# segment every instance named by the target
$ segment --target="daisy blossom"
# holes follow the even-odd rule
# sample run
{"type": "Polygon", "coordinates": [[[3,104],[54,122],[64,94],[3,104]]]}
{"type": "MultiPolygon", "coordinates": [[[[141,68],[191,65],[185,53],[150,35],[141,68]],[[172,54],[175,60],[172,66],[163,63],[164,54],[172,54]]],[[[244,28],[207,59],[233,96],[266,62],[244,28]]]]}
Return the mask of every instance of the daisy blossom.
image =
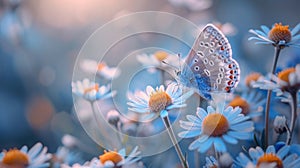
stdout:
{"type": "Polygon", "coordinates": [[[165,110],[169,110],[177,108],[185,107],[186,106],[185,102],[193,93],[193,91],[189,91],[183,94],[183,90],[175,83],[171,83],[166,88],[162,85],[159,87],[154,88],[150,86],[147,86],[146,91],[146,92],[139,91],[132,95],[128,95],[129,101],[127,104],[130,105],[129,110],[140,113],[149,113],[156,114],[160,113],[165,110]]]}
{"type": "Polygon", "coordinates": [[[8,151],[3,151],[0,155],[0,167],[3,166],[14,167],[14,166],[18,167],[18,166],[22,167],[33,168],[45,168],[50,166],[50,163],[48,162],[51,158],[51,154],[47,153],[47,147],[42,147],[44,146],[40,143],[36,143],[29,151],[27,146],[23,146],[20,150],[16,149],[12,149],[8,151]]]}
{"type": "Polygon", "coordinates": [[[248,121],[250,118],[241,114],[241,108],[237,107],[236,108],[228,107],[225,109],[221,109],[221,111],[216,111],[212,106],[208,106],[206,112],[203,108],[198,108],[196,112],[197,116],[191,115],[187,115],[186,117],[189,121],[180,121],[180,126],[187,131],[179,132],[179,137],[186,138],[199,137],[193,142],[189,145],[189,149],[193,150],[197,149],[200,153],[205,153],[209,148],[213,146],[217,152],[226,152],[227,150],[226,146],[224,142],[231,144],[238,144],[238,139],[243,140],[250,139],[253,137],[252,132],[254,129],[252,121],[248,121]]]}
{"type": "Polygon", "coordinates": [[[250,158],[243,153],[238,154],[240,155],[236,158],[236,167],[251,167],[252,164],[253,166],[259,168],[259,167],[272,166],[278,168],[288,167],[289,168],[296,168],[300,166],[300,159],[297,154],[289,154],[290,146],[284,146],[280,148],[280,149],[276,151],[275,147],[273,145],[269,146],[268,146],[267,150],[264,152],[262,148],[258,146],[255,148],[250,148],[249,150],[249,154],[250,158]]]}
{"type": "Polygon", "coordinates": [[[279,46],[282,48],[290,46],[300,47],[299,43],[300,41],[300,34],[296,34],[299,32],[300,28],[300,24],[299,24],[294,28],[291,30],[290,30],[288,25],[284,26],[280,23],[276,23],[271,29],[264,25],[261,26],[262,31],[260,30],[256,30],[250,29],[249,32],[257,36],[253,37],[250,37],[249,40],[254,40],[258,41],[257,44],[271,44],[275,46],[279,46]]]}
{"type": "Polygon", "coordinates": [[[85,79],[82,81],[72,82],[72,92],[76,95],[82,97],[87,100],[92,102],[97,100],[110,98],[114,96],[116,93],[116,91],[111,91],[109,85],[105,86],[98,86],[100,85],[96,83],[89,80],[89,79],[85,79]]]}
{"type": "Polygon", "coordinates": [[[106,79],[110,79],[115,78],[119,76],[121,72],[117,67],[110,67],[104,62],[97,63],[96,61],[89,59],[84,59],[80,64],[80,66],[85,72],[90,73],[95,73],[99,76],[104,77],[106,79]]]}

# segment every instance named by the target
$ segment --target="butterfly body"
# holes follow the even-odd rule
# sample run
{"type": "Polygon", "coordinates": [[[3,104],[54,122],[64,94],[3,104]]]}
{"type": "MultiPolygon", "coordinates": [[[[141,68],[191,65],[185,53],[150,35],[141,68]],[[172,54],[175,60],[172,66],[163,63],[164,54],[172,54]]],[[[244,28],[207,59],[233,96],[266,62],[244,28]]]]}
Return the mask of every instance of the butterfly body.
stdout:
{"type": "Polygon", "coordinates": [[[232,54],[231,47],[228,41],[221,31],[211,24],[207,24],[195,42],[193,46],[184,63],[183,68],[179,74],[180,83],[187,87],[195,89],[198,94],[203,97],[210,100],[212,92],[230,92],[237,84],[239,80],[239,73],[240,75],[239,67],[236,61],[232,58],[232,54]]]}

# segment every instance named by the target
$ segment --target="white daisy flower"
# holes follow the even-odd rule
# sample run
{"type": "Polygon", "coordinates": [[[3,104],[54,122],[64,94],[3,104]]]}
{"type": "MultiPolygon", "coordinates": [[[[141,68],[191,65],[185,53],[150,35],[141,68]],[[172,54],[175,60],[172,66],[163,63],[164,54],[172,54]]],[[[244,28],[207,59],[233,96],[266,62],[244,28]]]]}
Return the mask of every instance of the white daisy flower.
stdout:
{"type": "Polygon", "coordinates": [[[261,26],[262,31],[260,30],[256,30],[250,29],[249,32],[257,36],[253,37],[250,37],[249,40],[257,40],[256,44],[270,44],[274,46],[279,46],[282,48],[290,46],[296,47],[300,47],[299,43],[300,41],[300,35],[296,33],[298,33],[300,29],[300,24],[299,24],[291,30],[290,30],[288,25],[285,25],[285,26],[280,23],[275,23],[272,29],[271,29],[264,25],[261,26]]]}
{"type": "Polygon", "coordinates": [[[51,158],[51,154],[47,153],[47,147],[42,147],[44,146],[40,143],[36,143],[29,151],[27,146],[23,146],[20,150],[16,149],[12,149],[8,151],[4,151],[0,153],[0,167],[3,166],[14,167],[14,166],[18,167],[37,168],[45,168],[50,166],[50,163],[48,162],[51,158]]]}
{"type": "Polygon", "coordinates": [[[149,55],[145,54],[137,55],[137,60],[145,66],[151,68],[148,68],[148,72],[153,73],[155,73],[157,69],[157,68],[164,69],[170,68],[173,67],[179,67],[180,65],[180,59],[178,56],[169,54],[169,53],[163,51],[159,51],[157,52],[149,55]],[[166,62],[168,64],[165,64],[166,62]],[[165,63],[163,63],[164,61],[165,63]]]}
{"type": "Polygon", "coordinates": [[[254,86],[255,87],[266,90],[272,90],[276,92],[277,96],[281,96],[283,102],[284,101],[290,101],[291,99],[288,100],[283,98],[292,98],[290,97],[291,95],[289,94],[294,94],[298,92],[300,88],[300,64],[299,64],[294,68],[289,68],[279,72],[277,76],[273,75],[271,75],[270,80],[266,79],[267,78],[262,78],[255,83],[254,86]]]}
{"type": "Polygon", "coordinates": [[[84,59],[80,64],[80,66],[85,72],[94,74],[95,73],[100,76],[110,80],[110,79],[115,78],[117,78],[120,74],[121,72],[119,68],[115,67],[111,67],[107,66],[105,62],[97,63],[96,61],[89,59],[84,59]]]}
{"type": "Polygon", "coordinates": [[[53,159],[52,167],[56,168],[60,168],[61,166],[61,164],[70,165],[72,165],[76,163],[83,163],[83,161],[81,153],[77,152],[78,151],[73,151],[63,146],[58,148],[56,152],[53,156],[54,156],[53,159]]]}
{"type": "Polygon", "coordinates": [[[89,80],[90,79],[85,79],[82,81],[72,82],[72,92],[76,95],[82,97],[87,100],[92,102],[98,100],[102,99],[101,100],[113,97],[116,93],[116,91],[111,91],[109,85],[99,87],[99,84],[96,83],[89,80]]]}
{"type": "Polygon", "coordinates": [[[243,153],[240,153],[238,157],[236,158],[237,162],[235,163],[237,168],[238,167],[251,167],[251,165],[257,168],[258,167],[268,166],[269,167],[284,168],[282,167],[291,168],[296,168],[300,166],[300,159],[297,154],[289,154],[290,146],[285,146],[281,147],[278,151],[276,151],[274,146],[272,145],[267,148],[266,152],[264,152],[262,148],[258,146],[255,148],[250,148],[249,150],[249,154],[250,158],[243,153]]]}
{"type": "MultiPolygon", "coordinates": [[[[138,162],[141,158],[142,157],[138,156],[140,153],[140,151],[138,151],[138,147],[136,147],[128,154],[130,155],[126,155],[126,152],[124,148],[118,151],[119,152],[113,151],[104,151],[104,154],[99,156],[99,159],[97,158],[92,159],[91,161],[84,164],[84,165],[75,164],[71,167],[74,168],[113,168],[117,167],[119,168],[123,168],[127,167],[128,168],[130,167],[134,167],[138,168],[138,167],[142,168],[141,163],[138,163],[138,162]]],[[[70,168],[69,166],[65,165],[64,164],[64,168],[70,168]]]]}
{"type": "Polygon", "coordinates": [[[179,137],[185,138],[200,137],[189,145],[189,150],[193,150],[197,149],[201,153],[205,153],[209,148],[213,146],[217,152],[226,152],[227,150],[226,146],[224,142],[231,144],[238,144],[238,139],[243,140],[250,139],[254,136],[252,132],[254,129],[252,121],[249,121],[249,117],[245,116],[241,113],[241,108],[237,107],[236,108],[228,107],[225,109],[219,109],[222,111],[216,111],[212,106],[208,106],[206,112],[203,108],[198,108],[196,112],[197,116],[191,115],[187,115],[186,117],[189,121],[180,121],[180,126],[187,131],[179,132],[179,137]]]}
{"type": "Polygon", "coordinates": [[[262,94],[256,90],[251,89],[251,90],[243,92],[240,96],[235,96],[228,104],[228,106],[236,107],[240,107],[242,110],[242,114],[245,114],[243,115],[248,116],[253,119],[262,115],[263,110],[263,106],[266,102],[266,100],[262,94]]]}
{"type": "Polygon", "coordinates": [[[130,107],[129,106],[129,110],[140,113],[144,113],[158,114],[162,112],[163,111],[168,110],[185,107],[186,106],[185,102],[193,93],[193,91],[191,90],[185,93],[183,91],[176,83],[171,83],[166,88],[162,85],[159,87],[154,88],[150,86],[147,86],[146,91],[147,92],[142,92],[142,91],[134,93],[133,95],[129,94],[128,96],[129,102],[127,103],[130,107]]]}

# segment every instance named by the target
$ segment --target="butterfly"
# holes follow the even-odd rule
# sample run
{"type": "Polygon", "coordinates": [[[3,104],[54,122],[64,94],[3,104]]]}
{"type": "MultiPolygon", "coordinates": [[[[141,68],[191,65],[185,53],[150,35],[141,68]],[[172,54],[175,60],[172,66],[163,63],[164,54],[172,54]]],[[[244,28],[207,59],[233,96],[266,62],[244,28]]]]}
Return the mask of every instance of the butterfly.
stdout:
{"type": "Polygon", "coordinates": [[[239,81],[240,75],[240,71],[238,63],[232,58],[232,50],[230,44],[227,39],[224,35],[218,28],[211,24],[207,24],[203,29],[193,45],[187,57],[184,62],[182,70],[177,73],[179,78],[179,82],[183,85],[187,87],[192,88],[202,97],[206,99],[211,100],[212,98],[211,93],[216,92],[231,92],[233,88],[235,88],[239,81]]]}

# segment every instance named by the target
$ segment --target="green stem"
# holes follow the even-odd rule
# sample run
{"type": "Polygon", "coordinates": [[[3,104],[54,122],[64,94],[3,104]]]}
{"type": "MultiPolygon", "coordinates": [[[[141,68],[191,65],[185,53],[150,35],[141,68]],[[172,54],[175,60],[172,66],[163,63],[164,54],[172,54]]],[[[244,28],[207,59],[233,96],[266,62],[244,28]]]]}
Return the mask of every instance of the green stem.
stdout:
{"type": "Polygon", "coordinates": [[[184,156],[179,145],[176,141],[176,138],[172,128],[170,122],[168,115],[162,117],[164,124],[167,130],[173,145],[174,145],[176,151],[181,163],[183,168],[187,168],[189,167],[187,161],[184,156]]]}
{"type": "Polygon", "coordinates": [[[297,117],[297,92],[294,92],[290,93],[292,98],[292,102],[290,103],[291,109],[291,118],[289,130],[290,130],[290,134],[288,134],[286,142],[287,145],[290,145],[292,139],[292,135],[294,130],[295,124],[297,117]]]}
{"type": "MultiPolygon", "coordinates": [[[[268,141],[269,129],[269,116],[270,106],[272,90],[268,90],[267,97],[266,107],[265,114],[265,149],[268,145],[268,141]]],[[[271,72],[273,75],[275,72],[279,56],[281,50],[280,46],[275,46],[275,50],[273,64],[271,72]]]]}

